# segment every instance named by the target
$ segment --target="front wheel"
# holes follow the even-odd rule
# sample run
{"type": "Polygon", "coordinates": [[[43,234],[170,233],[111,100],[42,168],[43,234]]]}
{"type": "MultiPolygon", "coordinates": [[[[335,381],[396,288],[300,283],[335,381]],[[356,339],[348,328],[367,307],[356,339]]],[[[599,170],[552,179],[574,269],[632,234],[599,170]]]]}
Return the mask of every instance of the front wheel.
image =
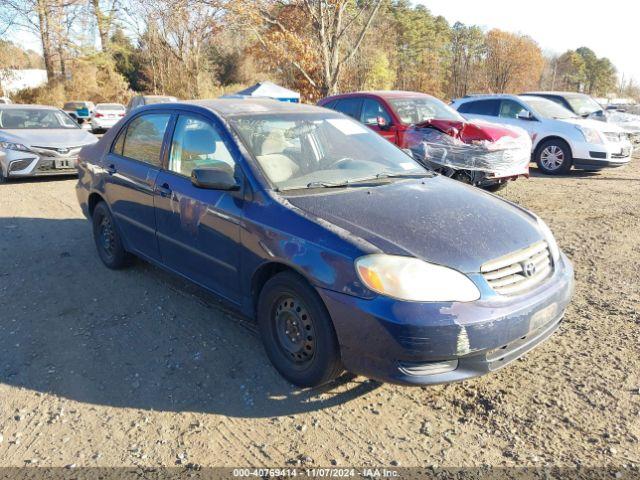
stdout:
{"type": "Polygon", "coordinates": [[[571,150],[568,144],[562,140],[558,139],[551,139],[543,142],[536,150],[536,162],[540,170],[544,173],[550,175],[567,174],[571,168],[573,160],[571,150]]]}
{"type": "Polygon", "coordinates": [[[338,343],[331,318],[318,295],[302,277],[292,272],[282,272],[269,279],[260,293],[257,311],[258,325],[267,355],[280,374],[290,382],[300,387],[315,387],[326,383],[336,378],[343,369],[341,362],[338,343]]]}
{"type": "Polygon", "coordinates": [[[114,222],[112,215],[107,206],[104,202],[100,202],[95,207],[93,213],[93,228],[94,240],[100,257],[105,266],[111,269],[121,269],[127,266],[131,263],[132,257],[124,248],[122,240],[114,222]]]}
{"type": "Polygon", "coordinates": [[[507,182],[504,182],[500,183],[495,183],[486,185],[481,187],[483,189],[489,192],[495,193],[500,191],[506,189],[506,188],[508,184],[507,182]]]}

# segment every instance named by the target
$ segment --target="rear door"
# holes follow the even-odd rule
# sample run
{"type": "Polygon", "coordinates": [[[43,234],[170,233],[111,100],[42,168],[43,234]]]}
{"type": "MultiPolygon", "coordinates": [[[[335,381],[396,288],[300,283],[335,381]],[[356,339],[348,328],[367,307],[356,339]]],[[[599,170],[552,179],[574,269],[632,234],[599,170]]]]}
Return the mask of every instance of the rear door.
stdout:
{"type": "Polygon", "coordinates": [[[239,179],[243,176],[232,153],[231,141],[219,124],[197,114],[181,113],[177,118],[170,146],[167,168],[159,174],[156,183],[155,201],[157,224],[157,236],[162,260],[165,265],[195,282],[236,303],[240,300],[240,286],[238,277],[240,250],[240,220],[242,216],[243,200],[237,192],[231,192],[198,188],[191,183],[190,177],[193,168],[205,168],[215,163],[223,162],[236,172],[239,179]]]}
{"type": "Polygon", "coordinates": [[[156,235],[156,226],[154,204],[154,192],[156,180],[160,170],[163,153],[163,142],[171,116],[170,113],[153,112],[136,116],[121,130],[109,154],[105,157],[103,165],[107,173],[105,184],[105,193],[119,228],[125,239],[127,249],[143,256],[156,260],[160,259],[156,235]]]}

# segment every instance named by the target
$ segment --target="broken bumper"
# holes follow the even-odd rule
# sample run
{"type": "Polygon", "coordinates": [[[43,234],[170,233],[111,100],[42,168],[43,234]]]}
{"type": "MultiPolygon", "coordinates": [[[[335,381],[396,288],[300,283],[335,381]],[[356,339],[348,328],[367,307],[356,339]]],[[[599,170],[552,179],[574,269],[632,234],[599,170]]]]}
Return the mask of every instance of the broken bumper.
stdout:
{"type": "Polygon", "coordinates": [[[415,385],[425,385],[454,382],[482,375],[507,365],[547,339],[559,326],[573,291],[573,267],[563,254],[551,277],[544,283],[526,294],[515,297],[506,297],[495,294],[480,276],[471,276],[482,292],[482,300],[466,303],[424,303],[399,301],[380,296],[372,300],[366,300],[326,290],[319,290],[333,320],[340,345],[344,365],[351,372],[387,382],[415,385]]]}

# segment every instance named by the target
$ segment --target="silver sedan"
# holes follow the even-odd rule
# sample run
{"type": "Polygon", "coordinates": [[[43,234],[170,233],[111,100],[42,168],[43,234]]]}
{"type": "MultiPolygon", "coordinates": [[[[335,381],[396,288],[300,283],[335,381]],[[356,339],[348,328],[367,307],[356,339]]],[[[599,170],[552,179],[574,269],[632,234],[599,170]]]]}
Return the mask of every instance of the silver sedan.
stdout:
{"type": "Polygon", "coordinates": [[[0,183],[16,178],[47,175],[71,174],[76,173],[76,161],[81,147],[97,142],[96,137],[78,127],[77,123],[61,110],[51,106],[21,105],[0,105],[0,183]]]}

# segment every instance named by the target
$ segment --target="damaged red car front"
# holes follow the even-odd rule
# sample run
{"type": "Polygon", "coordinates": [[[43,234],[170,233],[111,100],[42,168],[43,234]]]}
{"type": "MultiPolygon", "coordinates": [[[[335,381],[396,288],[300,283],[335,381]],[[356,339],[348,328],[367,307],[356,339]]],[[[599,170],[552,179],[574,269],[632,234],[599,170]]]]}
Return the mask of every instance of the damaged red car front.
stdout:
{"type": "Polygon", "coordinates": [[[461,181],[494,191],[521,176],[528,176],[531,153],[531,139],[524,130],[514,127],[478,121],[467,121],[457,112],[441,101],[429,95],[413,92],[385,91],[381,92],[359,92],[325,98],[318,104],[344,113],[360,121],[400,147],[411,151],[415,158],[427,166],[443,174],[461,181]]]}

